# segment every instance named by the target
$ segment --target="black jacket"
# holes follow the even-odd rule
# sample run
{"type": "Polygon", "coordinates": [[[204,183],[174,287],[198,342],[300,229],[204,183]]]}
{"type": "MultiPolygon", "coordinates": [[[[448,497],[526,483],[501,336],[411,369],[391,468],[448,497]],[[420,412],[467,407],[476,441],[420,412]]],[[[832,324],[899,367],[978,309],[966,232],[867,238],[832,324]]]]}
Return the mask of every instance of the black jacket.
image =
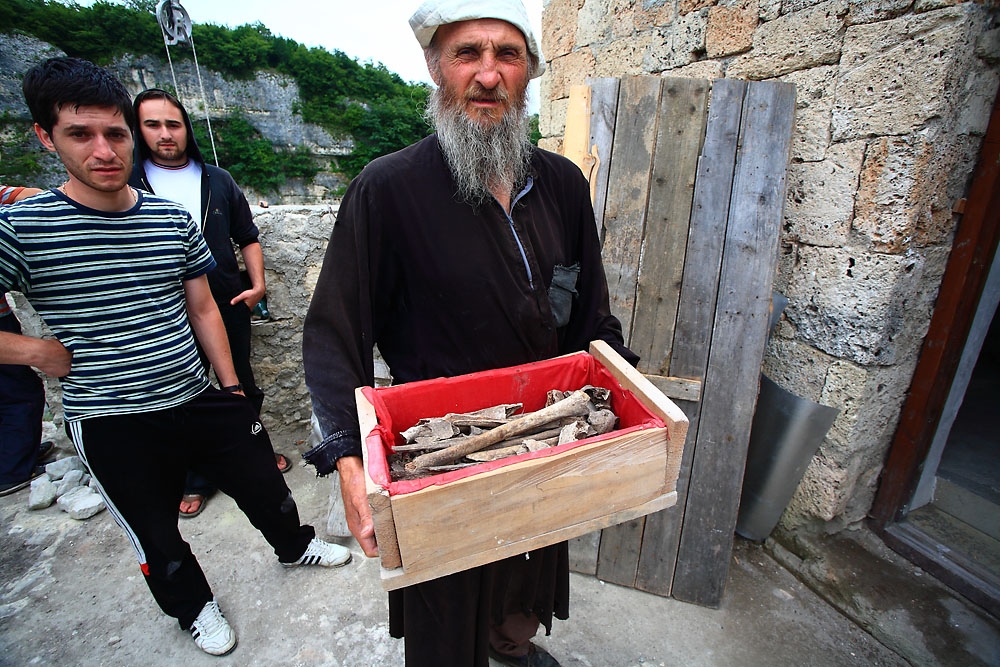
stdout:
{"type": "MultiPolygon", "coordinates": [[[[209,285],[216,302],[228,304],[232,298],[244,290],[237,261],[233,247],[234,243],[241,249],[258,241],[259,231],[255,224],[246,198],[227,170],[205,163],[195,140],[192,125],[187,112],[180,108],[188,133],[187,152],[188,158],[202,164],[201,191],[202,209],[199,220],[202,232],[217,264],[216,268],[208,274],[209,285]]],[[[146,176],[144,163],[150,156],[150,152],[143,139],[140,130],[137,126],[134,130],[135,144],[135,156],[133,172],[128,184],[149,192],[154,192],[146,176]]]]}
{"type": "Polygon", "coordinates": [[[332,471],[337,457],[361,454],[354,388],[374,385],[372,345],[377,345],[396,383],[518,365],[588,348],[590,340],[603,339],[634,365],[639,358],[624,346],[621,324],[610,312],[609,297],[587,182],[568,159],[539,149],[532,152],[532,187],[514,200],[510,218],[495,200],[477,209],[461,201],[435,134],[409,147],[371,162],[352,182],[343,198],[303,329],[303,358],[306,381],[323,441],[304,455],[322,476],[332,471]]]}

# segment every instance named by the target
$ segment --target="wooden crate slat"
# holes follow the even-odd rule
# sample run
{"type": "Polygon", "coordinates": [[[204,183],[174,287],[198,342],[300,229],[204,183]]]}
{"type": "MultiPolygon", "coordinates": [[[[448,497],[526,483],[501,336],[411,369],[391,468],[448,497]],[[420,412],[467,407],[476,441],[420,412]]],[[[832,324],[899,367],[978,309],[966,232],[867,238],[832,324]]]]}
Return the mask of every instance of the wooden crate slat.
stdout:
{"type": "Polygon", "coordinates": [[[630,348],[640,356],[640,370],[646,374],[667,375],[671,353],[681,285],[697,167],[705,133],[709,86],[708,80],[685,78],[667,78],[662,80],[659,119],[639,273],[635,312],[630,348]]]}
{"type": "Polygon", "coordinates": [[[655,139],[660,88],[660,77],[628,77],[621,81],[606,205],[603,222],[605,233],[602,254],[606,271],[612,312],[621,321],[627,344],[631,337],[639,264],[655,139]]]}
{"type": "Polygon", "coordinates": [[[652,428],[607,438],[568,450],[561,455],[526,460],[448,483],[392,497],[392,508],[404,571],[410,578],[422,573],[440,573],[442,566],[457,571],[456,563],[484,564],[617,523],[608,520],[609,515],[624,521],[649,513],[645,511],[629,515],[610,507],[637,508],[666,499],[657,510],[676,502],[672,483],[668,486],[663,476],[668,455],[666,429],[652,428]],[[488,508],[492,520],[486,521],[476,507],[488,508]],[[607,502],[613,489],[614,504],[607,502]],[[409,527],[405,532],[399,531],[400,526],[409,527]]]}
{"type": "Polygon", "coordinates": [[[740,152],[734,176],[729,218],[710,354],[703,389],[699,427],[672,590],[676,599],[717,607],[725,590],[750,430],[759,386],[760,365],[766,342],[768,315],[785,195],[785,178],[794,113],[795,86],[779,82],[752,82],[748,86],[740,132],[740,152]],[[706,558],[706,554],[725,554],[724,558],[706,558]]]}

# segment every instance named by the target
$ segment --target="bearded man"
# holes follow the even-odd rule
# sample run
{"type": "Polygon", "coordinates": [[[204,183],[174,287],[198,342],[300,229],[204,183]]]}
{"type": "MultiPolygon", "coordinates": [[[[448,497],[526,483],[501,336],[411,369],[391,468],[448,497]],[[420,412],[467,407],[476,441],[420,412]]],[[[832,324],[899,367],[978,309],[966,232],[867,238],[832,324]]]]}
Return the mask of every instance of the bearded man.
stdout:
{"type": "MultiPolygon", "coordinates": [[[[634,364],[636,356],[624,347],[620,323],[612,316],[587,181],[570,161],[530,145],[526,111],[527,83],[544,72],[544,60],[520,0],[429,0],[409,19],[436,87],[426,112],[437,133],[396,153],[375,160],[351,183],[342,203],[305,324],[303,348],[307,382],[323,440],[305,455],[321,475],[339,472],[348,525],[368,557],[378,555],[365,488],[354,388],[374,384],[373,345],[377,345],[397,383],[516,365],[586,349],[591,339],[604,339],[634,364]]],[[[548,653],[530,642],[541,624],[550,633],[553,618],[568,619],[568,560],[565,542],[390,593],[390,634],[405,638],[406,665],[487,665],[490,656],[508,665],[559,665],[548,653]]]]}

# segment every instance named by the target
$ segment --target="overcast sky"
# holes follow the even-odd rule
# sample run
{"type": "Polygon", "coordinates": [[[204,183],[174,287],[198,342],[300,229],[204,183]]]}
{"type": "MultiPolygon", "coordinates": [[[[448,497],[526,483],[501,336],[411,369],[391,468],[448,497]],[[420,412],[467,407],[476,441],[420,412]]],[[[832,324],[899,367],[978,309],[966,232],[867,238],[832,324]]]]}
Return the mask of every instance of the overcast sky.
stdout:
{"type": "MultiPolygon", "coordinates": [[[[308,46],[322,46],[329,50],[338,49],[361,62],[381,63],[407,81],[430,82],[424,63],[421,50],[408,26],[408,19],[423,0],[179,0],[195,23],[212,23],[233,27],[249,23],[262,22],[273,34],[293,39],[308,46]]],[[[540,41],[542,0],[523,0],[540,41]]],[[[538,88],[536,79],[531,87],[530,111],[538,112],[538,88]]],[[[93,4],[91,0],[80,4],[93,4]]]]}

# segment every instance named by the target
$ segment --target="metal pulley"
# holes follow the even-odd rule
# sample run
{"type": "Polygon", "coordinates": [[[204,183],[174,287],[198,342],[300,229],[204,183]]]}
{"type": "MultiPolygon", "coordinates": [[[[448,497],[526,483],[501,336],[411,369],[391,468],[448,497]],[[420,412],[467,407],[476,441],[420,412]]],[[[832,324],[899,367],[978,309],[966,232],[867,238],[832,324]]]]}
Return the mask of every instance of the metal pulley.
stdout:
{"type": "Polygon", "coordinates": [[[168,45],[175,45],[179,43],[191,41],[192,29],[192,22],[186,10],[181,4],[179,0],[161,0],[158,4],[156,10],[156,18],[163,32],[165,40],[168,45]]]}

